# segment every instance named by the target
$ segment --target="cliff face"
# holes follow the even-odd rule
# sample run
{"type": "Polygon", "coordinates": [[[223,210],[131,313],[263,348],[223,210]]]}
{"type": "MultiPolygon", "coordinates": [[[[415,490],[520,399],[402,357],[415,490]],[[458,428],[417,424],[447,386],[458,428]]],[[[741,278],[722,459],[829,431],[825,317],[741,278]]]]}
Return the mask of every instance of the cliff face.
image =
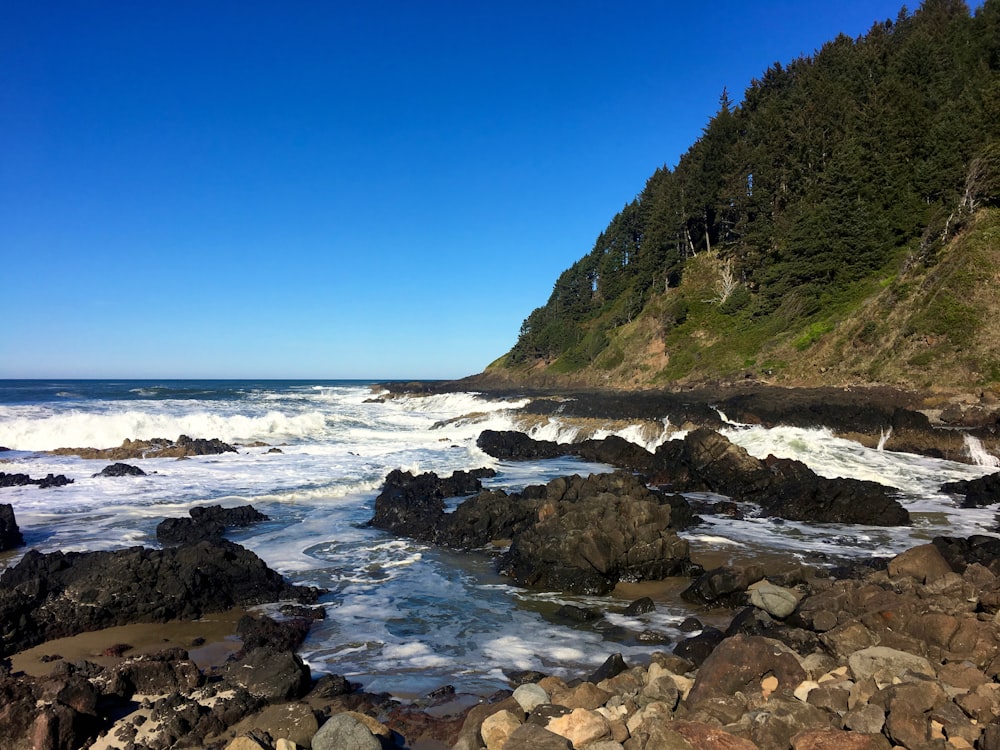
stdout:
{"type": "Polygon", "coordinates": [[[1000,390],[1000,208],[981,209],[961,232],[938,251],[934,265],[915,264],[905,256],[895,268],[875,274],[858,285],[862,291],[853,302],[832,308],[817,320],[798,321],[780,309],[769,315],[756,317],[729,310],[717,298],[725,267],[717,253],[704,253],[690,260],[681,283],[654,296],[634,319],[609,331],[607,347],[588,364],[568,371],[557,359],[536,359],[512,364],[509,354],[491,365],[481,377],[492,384],[634,388],[689,384],[712,380],[752,380],[791,386],[840,386],[882,384],[921,390],[936,387],[948,390],[1000,390]]]}
{"type": "Polygon", "coordinates": [[[640,387],[747,378],[797,385],[877,383],[916,387],[989,388],[1000,382],[1000,359],[996,345],[998,210],[1000,206],[1000,0],[987,0],[974,13],[958,0],[925,0],[917,12],[878,23],[856,41],[841,35],[813,55],[769,68],[736,105],[723,92],[719,110],[674,168],[657,168],[637,197],[612,219],[591,250],[558,277],[549,301],[527,316],[515,346],[482,374],[490,383],[640,387]]]}

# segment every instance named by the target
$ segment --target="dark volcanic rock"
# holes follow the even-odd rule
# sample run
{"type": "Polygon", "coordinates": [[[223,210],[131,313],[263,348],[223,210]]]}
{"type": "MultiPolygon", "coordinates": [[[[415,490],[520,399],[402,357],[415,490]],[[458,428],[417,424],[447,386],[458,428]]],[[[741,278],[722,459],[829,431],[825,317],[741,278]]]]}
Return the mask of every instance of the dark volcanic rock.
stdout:
{"type": "Polygon", "coordinates": [[[483,547],[492,543],[511,543],[500,567],[522,585],[588,593],[609,591],[619,581],[657,580],[672,575],[685,574],[692,569],[686,542],[675,533],[691,517],[685,500],[653,492],[631,472],[556,479],[544,486],[530,486],[521,493],[508,494],[497,490],[486,490],[460,504],[453,513],[446,513],[444,498],[454,489],[433,474],[414,475],[396,470],[387,477],[384,490],[377,499],[371,525],[426,542],[464,549],[483,547]]]}
{"type": "Polygon", "coordinates": [[[222,538],[225,528],[222,524],[211,520],[207,520],[200,522],[190,518],[167,518],[160,522],[156,528],[157,539],[161,544],[168,545],[194,544],[203,541],[216,540],[222,538]]]}
{"type": "Polygon", "coordinates": [[[425,542],[449,543],[438,539],[445,514],[445,499],[479,492],[482,488],[481,478],[496,475],[493,469],[480,469],[471,472],[457,471],[447,478],[440,478],[433,471],[415,476],[409,472],[394,470],[386,478],[383,490],[376,499],[374,517],[368,522],[371,526],[425,542]]]}
{"type": "Polygon", "coordinates": [[[962,507],[977,507],[1000,503],[1000,472],[971,480],[962,480],[944,484],[941,488],[941,492],[964,495],[962,507]]]}
{"type": "Polygon", "coordinates": [[[11,474],[0,472],[0,487],[21,486],[32,484],[38,485],[40,488],[59,487],[75,482],[62,474],[58,475],[49,474],[45,477],[40,479],[33,479],[28,475],[19,473],[11,474]]]}
{"type": "Polygon", "coordinates": [[[2,551],[23,545],[24,540],[15,518],[11,504],[0,504],[0,551],[2,551]]]}
{"type": "Polygon", "coordinates": [[[477,444],[490,455],[507,460],[565,455],[573,455],[641,472],[653,483],[674,492],[709,491],[759,505],[767,515],[815,523],[853,523],[888,526],[909,524],[909,515],[905,508],[891,496],[888,488],[873,482],[844,478],[829,479],[821,477],[801,462],[769,456],[766,460],[757,459],[719,433],[701,427],[688,433],[683,440],[673,440],[662,445],[653,453],[617,437],[574,444],[559,444],[535,441],[523,434],[483,431],[477,444]]]}
{"type": "Polygon", "coordinates": [[[45,554],[30,550],[18,564],[0,575],[0,625],[3,629],[0,655],[5,655],[50,639],[131,622],[160,622],[175,618],[188,619],[240,605],[250,605],[287,599],[314,602],[321,592],[317,589],[289,585],[252,552],[225,540],[160,550],[137,547],[111,552],[57,552],[45,554]]]}
{"type": "Polygon", "coordinates": [[[891,497],[887,488],[874,482],[842,478],[830,479],[820,477],[801,462],[769,456],[764,462],[751,456],[742,448],[733,444],[723,436],[710,430],[698,429],[688,434],[683,441],[672,441],[659,447],[655,455],[658,465],[653,481],[663,483],[677,491],[710,491],[760,505],[767,515],[814,523],[854,523],[885,526],[909,524],[909,514],[898,501],[891,497]]]}
{"type": "Polygon", "coordinates": [[[93,475],[94,478],[100,476],[107,477],[140,476],[146,476],[146,472],[138,467],[118,462],[105,467],[101,472],[93,475]]]}
{"type": "Polygon", "coordinates": [[[608,593],[618,581],[658,580],[673,575],[688,574],[692,568],[686,543],[671,527],[671,505],[631,473],[618,472],[611,474],[593,475],[585,479],[579,477],[559,478],[546,485],[546,496],[538,510],[538,521],[515,536],[501,563],[502,569],[522,585],[586,593],[608,593]]]}
{"type": "Polygon", "coordinates": [[[551,441],[538,441],[521,432],[484,430],[477,440],[477,446],[489,455],[502,460],[530,460],[552,458],[567,454],[566,447],[551,441]]]}
{"type": "Polygon", "coordinates": [[[218,539],[222,537],[227,527],[244,527],[259,522],[269,520],[268,516],[258,511],[251,505],[238,506],[233,508],[226,508],[216,505],[196,507],[190,510],[190,518],[167,518],[158,525],[156,531],[158,542],[169,545],[188,544],[218,539]]]}

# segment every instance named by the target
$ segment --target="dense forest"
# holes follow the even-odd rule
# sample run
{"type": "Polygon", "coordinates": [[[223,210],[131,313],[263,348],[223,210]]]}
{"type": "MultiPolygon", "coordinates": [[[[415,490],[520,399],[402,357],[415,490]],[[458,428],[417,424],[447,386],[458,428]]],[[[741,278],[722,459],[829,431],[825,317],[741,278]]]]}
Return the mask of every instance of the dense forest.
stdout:
{"type": "MultiPolygon", "coordinates": [[[[558,277],[549,301],[526,318],[515,347],[491,369],[554,374],[616,369],[631,354],[620,330],[644,319],[643,347],[649,350],[651,336],[667,351],[656,365],[641,365],[646,383],[666,382],[696,374],[723,374],[744,368],[781,367],[781,361],[761,361],[766,342],[784,337],[792,350],[804,350],[839,325],[863,300],[888,287],[898,297],[907,293],[903,280],[934,267],[941,251],[983,208],[1000,205],[1000,0],[987,0],[974,14],[962,0],[925,0],[915,13],[903,8],[896,18],[878,22],[857,40],[841,35],[809,56],[773,65],[749,86],[738,104],[723,90],[717,112],[674,168],[659,167],[634,200],[623,207],[597,239],[593,249],[558,277]]],[[[976,317],[957,299],[925,318],[930,341],[956,346],[976,317]]],[[[852,335],[877,342],[882,322],[876,318],[852,335]]]]}

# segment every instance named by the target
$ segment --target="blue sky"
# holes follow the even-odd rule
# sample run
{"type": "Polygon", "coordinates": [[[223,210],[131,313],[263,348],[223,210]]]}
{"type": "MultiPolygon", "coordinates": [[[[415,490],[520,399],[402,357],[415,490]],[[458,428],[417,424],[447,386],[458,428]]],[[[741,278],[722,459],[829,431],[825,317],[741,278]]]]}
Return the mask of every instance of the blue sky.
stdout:
{"type": "Polygon", "coordinates": [[[856,37],[878,20],[895,17],[902,4],[880,0],[767,0],[702,3],[578,0],[483,2],[290,2],[176,0],[171,2],[8,2],[0,10],[0,377],[153,377],[452,378],[478,372],[513,345],[523,318],[546,301],[558,274],[591,249],[598,234],[662,163],[673,166],[715,112],[724,86],[737,102],[752,79],[773,63],[811,53],[840,31],[856,37]]]}

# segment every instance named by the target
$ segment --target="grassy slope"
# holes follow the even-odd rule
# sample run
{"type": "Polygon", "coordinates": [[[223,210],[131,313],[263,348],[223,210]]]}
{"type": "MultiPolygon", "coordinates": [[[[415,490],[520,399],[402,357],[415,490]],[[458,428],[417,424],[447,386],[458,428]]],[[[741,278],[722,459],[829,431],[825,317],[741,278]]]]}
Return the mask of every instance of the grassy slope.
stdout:
{"type": "Polygon", "coordinates": [[[754,379],[777,384],[805,386],[886,384],[922,390],[933,387],[952,390],[1000,389],[1000,208],[981,211],[963,232],[938,252],[936,263],[929,267],[901,258],[890,267],[854,286],[849,293],[825,302],[820,312],[803,318],[793,294],[770,316],[754,316],[749,296],[739,291],[724,304],[719,303],[720,260],[704,253],[689,261],[681,285],[654,296],[635,319],[610,331],[610,343],[587,367],[570,369],[563,363],[534,363],[514,369],[506,366],[506,356],[489,366],[486,374],[491,380],[546,385],[584,385],[622,388],[663,387],[714,380],[754,379]]]}

